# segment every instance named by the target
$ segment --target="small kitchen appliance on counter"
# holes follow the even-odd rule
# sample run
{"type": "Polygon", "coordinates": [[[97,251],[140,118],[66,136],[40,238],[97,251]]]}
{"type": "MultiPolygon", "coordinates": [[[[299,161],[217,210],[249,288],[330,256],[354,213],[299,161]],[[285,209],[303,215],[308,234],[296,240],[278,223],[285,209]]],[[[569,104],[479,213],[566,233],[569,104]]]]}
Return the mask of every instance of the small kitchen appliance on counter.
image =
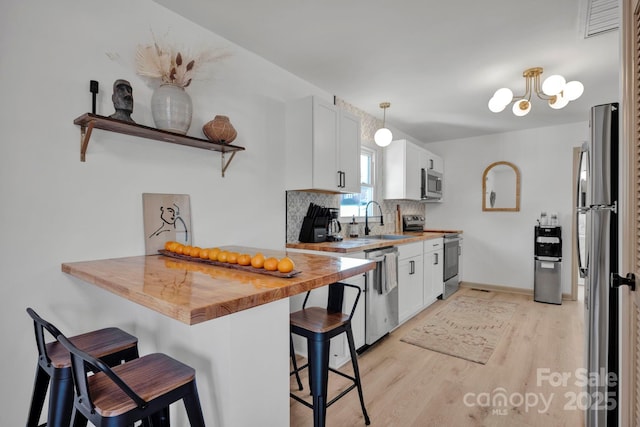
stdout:
{"type": "Polygon", "coordinates": [[[299,236],[299,241],[306,243],[317,243],[327,241],[327,233],[329,222],[329,209],[310,202],[306,216],[304,217],[299,236]]]}
{"type": "Polygon", "coordinates": [[[326,241],[342,241],[343,239],[342,235],[340,234],[342,230],[341,224],[338,220],[340,211],[336,208],[329,208],[329,220],[327,230],[327,236],[326,241]]]}

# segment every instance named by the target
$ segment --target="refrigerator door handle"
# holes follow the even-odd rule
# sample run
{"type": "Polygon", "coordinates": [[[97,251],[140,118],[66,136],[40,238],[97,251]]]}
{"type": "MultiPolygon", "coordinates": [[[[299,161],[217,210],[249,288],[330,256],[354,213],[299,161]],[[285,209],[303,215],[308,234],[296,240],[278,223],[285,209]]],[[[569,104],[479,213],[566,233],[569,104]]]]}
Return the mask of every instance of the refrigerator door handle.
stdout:
{"type": "MultiPolygon", "coordinates": [[[[580,152],[578,172],[576,178],[575,204],[576,208],[575,222],[576,230],[580,230],[580,218],[590,212],[591,208],[587,204],[587,190],[586,186],[590,175],[589,152],[589,145],[586,141],[582,146],[580,152]]],[[[586,278],[588,274],[588,268],[589,262],[587,253],[583,258],[582,254],[584,242],[580,242],[580,234],[576,232],[576,246],[578,249],[578,270],[580,278],[586,278]]]]}
{"type": "Polygon", "coordinates": [[[600,204],[596,205],[592,205],[588,208],[591,210],[598,211],[604,211],[608,210],[613,212],[617,214],[617,201],[614,201],[612,205],[600,204]]]}
{"type": "Polygon", "coordinates": [[[636,278],[634,273],[628,273],[625,278],[621,276],[616,273],[611,273],[610,280],[611,288],[618,288],[621,286],[629,286],[631,291],[635,291],[636,285],[636,278]]]}

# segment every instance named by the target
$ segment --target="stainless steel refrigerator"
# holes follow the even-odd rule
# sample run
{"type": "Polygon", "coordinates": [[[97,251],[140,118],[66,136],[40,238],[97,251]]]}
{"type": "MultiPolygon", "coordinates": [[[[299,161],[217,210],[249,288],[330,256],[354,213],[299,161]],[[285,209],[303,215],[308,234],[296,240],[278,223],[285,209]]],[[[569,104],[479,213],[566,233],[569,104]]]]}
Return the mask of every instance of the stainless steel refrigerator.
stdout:
{"type": "Polygon", "coordinates": [[[591,136],[589,141],[583,144],[580,159],[580,174],[578,178],[577,211],[578,246],[580,275],[584,280],[585,323],[586,329],[586,364],[589,379],[586,390],[589,399],[585,425],[589,427],[617,426],[618,412],[618,307],[617,292],[610,287],[610,275],[618,268],[618,218],[617,211],[618,189],[618,103],[593,106],[590,119],[591,136]]]}

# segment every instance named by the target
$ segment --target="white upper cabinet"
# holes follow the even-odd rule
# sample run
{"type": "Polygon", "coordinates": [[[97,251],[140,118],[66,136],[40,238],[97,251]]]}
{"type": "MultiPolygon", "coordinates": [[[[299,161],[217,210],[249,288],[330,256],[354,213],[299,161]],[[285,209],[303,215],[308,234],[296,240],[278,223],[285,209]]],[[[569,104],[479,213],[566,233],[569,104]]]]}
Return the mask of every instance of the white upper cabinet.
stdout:
{"type": "Polygon", "coordinates": [[[360,193],[360,118],[338,108],[331,103],[316,97],[307,97],[287,104],[286,125],[286,189],[291,190],[319,190],[340,193],[360,193]]]}
{"type": "Polygon", "coordinates": [[[345,111],[339,110],[339,129],[338,152],[338,170],[342,172],[343,188],[339,191],[349,193],[361,193],[360,159],[361,143],[361,122],[359,117],[345,111]]]}
{"type": "Polygon", "coordinates": [[[443,159],[439,156],[426,150],[426,168],[433,170],[442,174],[444,173],[444,164],[443,159]]]}
{"type": "Polygon", "coordinates": [[[423,186],[427,186],[427,176],[430,169],[443,175],[444,163],[441,157],[407,140],[394,140],[384,151],[384,199],[401,199],[430,201],[422,198],[423,192],[423,186]],[[423,182],[423,172],[425,181],[423,182]]]}
{"type": "Polygon", "coordinates": [[[406,140],[396,140],[385,148],[384,157],[384,199],[402,199],[421,200],[421,171],[422,153],[424,150],[416,145],[406,140]]]}

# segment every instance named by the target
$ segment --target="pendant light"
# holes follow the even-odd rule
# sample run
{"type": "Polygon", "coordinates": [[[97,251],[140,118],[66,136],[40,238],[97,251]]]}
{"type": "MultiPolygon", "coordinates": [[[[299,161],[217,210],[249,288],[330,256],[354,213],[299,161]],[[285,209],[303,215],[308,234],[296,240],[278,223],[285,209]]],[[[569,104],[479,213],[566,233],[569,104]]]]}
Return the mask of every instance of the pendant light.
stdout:
{"type": "Polygon", "coordinates": [[[383,126],[375,132],[374,136],[374,140],[377,145],[381,147],[387,147],[391,142],[393,137],[391,131],[385,127],[386,113],[386,108],[390,107],[390,102],[383,102],[378,105],[383,109],[383,126]]]}

